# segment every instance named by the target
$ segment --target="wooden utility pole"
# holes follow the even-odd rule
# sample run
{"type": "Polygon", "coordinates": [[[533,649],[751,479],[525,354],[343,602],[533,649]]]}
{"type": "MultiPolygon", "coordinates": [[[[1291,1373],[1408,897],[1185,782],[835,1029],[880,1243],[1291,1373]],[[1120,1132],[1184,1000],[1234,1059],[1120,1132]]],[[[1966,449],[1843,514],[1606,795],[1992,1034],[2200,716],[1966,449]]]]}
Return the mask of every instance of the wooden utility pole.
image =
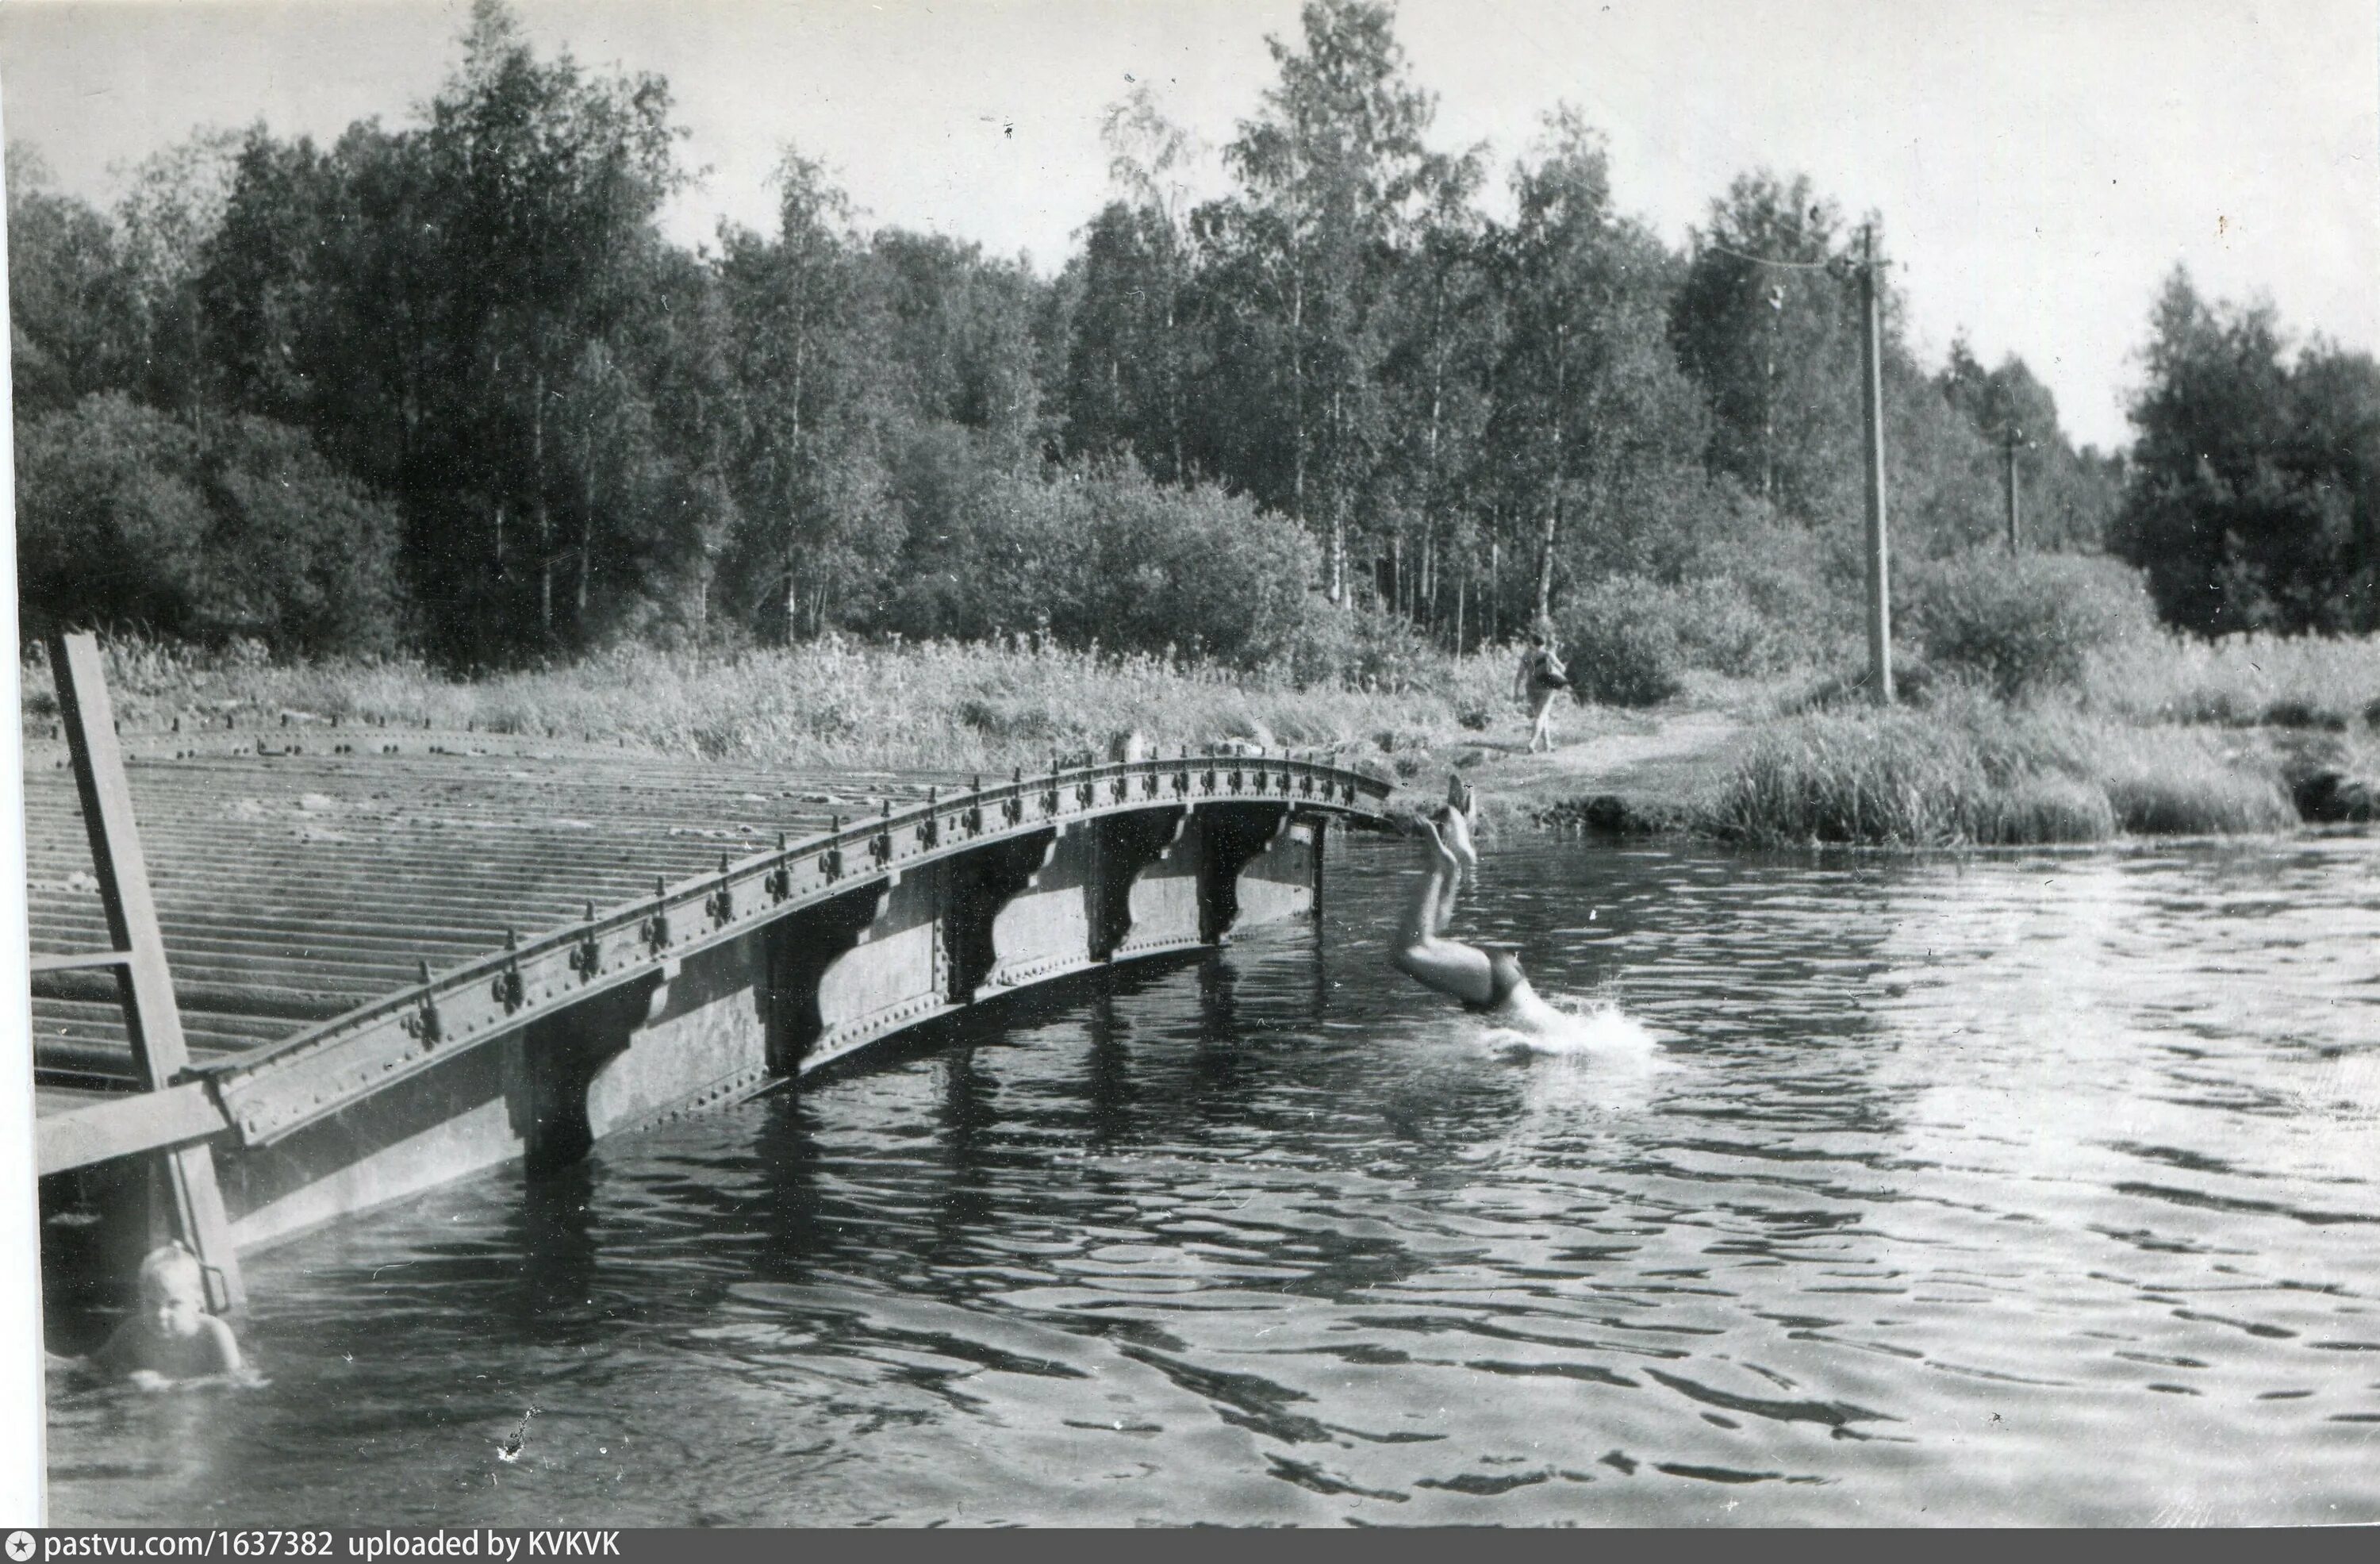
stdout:
{"type": "Polygon", "coordinates": [[[2011,426],[2003,433],[2004,456],[2004,488],[2006,507],[2006,535],[2009,553],[2014,557],[2020,551],[2020,496],[2017,458],[2022,436],[2021,431],[2011,426]]]}
{"type": "Polygon", "coordinates": [[[1860,267],[1863,323],[1863,382],[1865,416],[1866,454],[1865,473],[1868,609],[1867,621],[1872,683],[1876,703],[1889,706],[1894,699],[1891,660],[1888,557],[1882,418],[1880,308],[1873,224],[1863,228],[1863,256],[1860,267]]]}

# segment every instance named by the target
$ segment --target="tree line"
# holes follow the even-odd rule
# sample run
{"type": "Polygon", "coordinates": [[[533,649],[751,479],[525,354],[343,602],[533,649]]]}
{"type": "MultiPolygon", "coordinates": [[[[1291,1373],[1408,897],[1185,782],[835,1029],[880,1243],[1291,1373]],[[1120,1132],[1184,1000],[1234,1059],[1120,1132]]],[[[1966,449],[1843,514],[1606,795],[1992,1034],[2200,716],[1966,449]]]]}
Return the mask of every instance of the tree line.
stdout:
{"type": "MultiPolygon", "coordinates": [[[[773,233],[727,226],[693,251],[665,239],[657,214],[686,178],[667,82],[536,55],[501,0],[478,0],[448,79],[407,125],[358,122],[327,148],[254,128],[201,134],[143,163],[112,212],[52,190],[33,148],[11,144],[7,173],[22,604],[30,622],[123,623],[178,635],[254,635],[291,654],[408,648],[462,668],[565,655],[625,637],[727,643],[850,630],[968,637],[1006,630],[1257,663],[1392,630],[1467,649],[1616,583],[1801,582],[1804,600],[1848,601],[1859,568],[1861,441],[1853,224],[1805,180],[1757,170],[1737,177],[1680,251],[1614,206],[1604,140],[1567,107],[1500,176],[1483,149],[1441,147],[1383,4],[1311,0],[1296,38],[1269,40],[1277,77],[1220,151],[1230,193],[1188,199],[1198,141],[1140,88],[1107,115],[1114,191],[1054,277],[953,238],[865,224],[822,166],[786,150],[773,233]]],[[[2200,304],[2178,274],[2156,317],[2133,459],[2072,446],[2048,393],[2018,359],[1987,370],[1961,342],[1933,370],[1917,361],[1888,288],[1883,360],[1895,536],[1912,558],[1958,552],[1998,537],[2003,442],[2014,438],[2034,547],[2126,551],[2148,563],[2167,614],[2192,629],[2372,627],[2375,380],[2371,358],[2317,345],[2289,364],[2271,313],[2200,304]]]]}

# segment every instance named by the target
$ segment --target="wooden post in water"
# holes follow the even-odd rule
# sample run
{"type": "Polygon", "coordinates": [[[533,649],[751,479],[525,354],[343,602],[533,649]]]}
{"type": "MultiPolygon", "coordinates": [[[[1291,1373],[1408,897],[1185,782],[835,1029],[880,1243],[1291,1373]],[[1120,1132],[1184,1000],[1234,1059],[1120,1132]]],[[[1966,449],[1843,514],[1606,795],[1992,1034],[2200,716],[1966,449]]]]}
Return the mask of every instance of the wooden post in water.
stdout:
{"type": "MultiPolygon", "coordinates": [[[[82,633],[54,635],[48,641],[53,674],[111,941],[123,960],[117,971],[130,1050],[144,1091],[156,1092],[174,1085],[188,1065],[188,1055],[95,637],[82,633]]],[[[239,1309],[246,1298],[210,1148],[199,1142],[162,1154],[179,1236],[204,1270],[210,1306],[221,1313],[239,1309]]]]}
{"type": "Polygon", "coordinates": [[[1866,443],[1865,476],[1868,611],[1867,621],[1872,686],[1878,704],[1890,705],[1894,699],[1891,659],[1888,558],[1882,418],[1880,308],[1873,224],[1863,229],[1863,255],[1860,269],[1863,329],[1863,379],[1866,443]]]}

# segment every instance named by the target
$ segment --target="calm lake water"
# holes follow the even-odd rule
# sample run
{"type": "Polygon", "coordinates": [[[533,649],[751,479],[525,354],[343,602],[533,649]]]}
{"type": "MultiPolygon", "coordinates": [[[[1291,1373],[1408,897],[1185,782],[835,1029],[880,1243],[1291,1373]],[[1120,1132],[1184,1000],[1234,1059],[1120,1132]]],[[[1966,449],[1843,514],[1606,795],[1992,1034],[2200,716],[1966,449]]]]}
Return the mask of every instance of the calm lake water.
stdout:
{"type": "Polygon", "coordinates": [[[1257,933],[1214,959],[1062,988],[804,1091],[601,1146],[589,1166],[525,1191],[517,1170],[483,1176],[259,1258],[246,1342],[273,1382],[259,1391],[61,1399],[50,1423],[51,1506],[59,1522],[236,1520],[328,1523],[1502,1523],[2300,1522],[2380,1520],[2380,837],[1921,861],[1625,850],[1530,836],[1494,846],[1456,932],[1523,941],[1536,983],[1584,1011],[1568,1052],[1530,1053],[1382,966],[1407,861],[1400,846],[1359,839],[1335,856],[1324,921],[1257,933]],[[497,1455],[532,1406],[517,1460],[497,1455]]]}

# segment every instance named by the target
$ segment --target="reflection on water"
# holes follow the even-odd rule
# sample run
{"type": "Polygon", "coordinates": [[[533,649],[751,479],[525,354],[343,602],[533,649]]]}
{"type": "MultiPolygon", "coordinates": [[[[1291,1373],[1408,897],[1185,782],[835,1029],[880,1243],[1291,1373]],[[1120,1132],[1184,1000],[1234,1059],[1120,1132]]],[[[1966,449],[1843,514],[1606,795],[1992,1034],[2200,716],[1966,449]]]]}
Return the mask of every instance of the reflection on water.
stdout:
{"type": "Polygon", "coordinates": [[[260,1259],[249,1343],[273,1383],[248,1395],[65,1399],[52,1411],[52,1508],[60,1521],[727,1523],[1265,1521],[1747,1522],[2375,1521],[2380,1509],[2380,842],[2338,838],[1938,861],[1768,860],[1530,842],[1489,855],[1473,933],[1524,943],[1538,985],[1576,1010],[1577,1034],[1549,1052],[1485,1026],[1382,967],[1404,865],[1398,849],[1358,841],[1334,865],[1325,923],[1259,933],[1219,958],[1054,991],[803,1092],[601,1146],[589,1165],[523,1188],[518,1172],[481,1177],[260,1259]],[[534,1405],[519,1460],[496,1454],[534,1405]]]}

